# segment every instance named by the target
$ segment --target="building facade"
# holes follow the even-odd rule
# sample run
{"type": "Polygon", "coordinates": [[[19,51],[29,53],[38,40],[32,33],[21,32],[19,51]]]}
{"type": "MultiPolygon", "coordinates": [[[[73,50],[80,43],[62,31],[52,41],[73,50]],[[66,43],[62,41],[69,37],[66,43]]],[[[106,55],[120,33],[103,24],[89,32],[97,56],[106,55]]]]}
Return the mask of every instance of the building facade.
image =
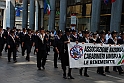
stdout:
{"type": "MultiPolygon", "coordinates": [[[[112,31],[113,29],[117,31],[124,31],[124,10],[123,5],[124,7],[124,1],[122,0],[116,0],[116,1],[112,3],[110,2],[106,4],[105,5],[104,0],[49,0],[50,2],[51,9],[51,13],[49,16],[48,14],[43,12],[44,6],[43,1],[45,0],[16,0],[15,5],[15,9],[20,3],[20,7],[24,8],[21,10],[20,11],[20,16],[15,16],[15,23],[14,25],[20,28],[25,28],[25,26],[30,28],[31,26],[36,27],[31,29],[37,29],[40,27],[44,26],[46,30],[47,29],[52,30],[56,29],[60,29],[64,30],[66,26],[67,27],[75,28],[80,31],[81,30],[83,30],[88,29],[92,31],[103,30],[103,29],[107,31],[109,30],[112,31]],[[76,23],[75,25],[71,24],[72,20],[71,16],[74,15],[76,16],[76,23]],[[23,14],[26,14],[26,18],[24,17],[25,15],[23,14]],[[23,2],[26,1],[28,2],[23,2]],[[29,5],[26,5],[27,4],[29,5]]],[[[3,9],[0,8],[0,23],[2,26],[3,17],[4,13],[3,9]]],[[[13,1],[15,0],[11,0],[13,1]]],[[[112,0],[108,0],[110,1],[112,0]]]]}

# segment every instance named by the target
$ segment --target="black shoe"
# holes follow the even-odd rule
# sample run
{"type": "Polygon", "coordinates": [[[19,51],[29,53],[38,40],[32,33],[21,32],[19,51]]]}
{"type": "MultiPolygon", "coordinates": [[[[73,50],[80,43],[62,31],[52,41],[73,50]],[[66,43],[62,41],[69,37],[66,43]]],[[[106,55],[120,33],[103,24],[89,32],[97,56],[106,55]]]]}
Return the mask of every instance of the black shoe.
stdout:
{"type": "Polygon", "coordinates": [[[110,73],[110,71],[106,71],[104,72],[110,73]]]}
{"type": "Polygon", "coordinates": [[[113,70],[115,72],[119,72],[117,70],[113,70]]]}
{"type": "Polygon", "coordinates": [[[90,77],[89,76],[87,73],[83,75],[86,77],[90,77]]]}
{"type": "Polygon", "coordinates": [[[67,79],[66,74],[64,72],[63,77],[65,79],[67,79]]]}
{"type": "Polygon", "coordinates": [[[82,77],[82,69],[79,69],[79,73],[82,77]]]}
{"type": "Polygon", "coordinates": [[[54,68],[59,68],[56,66],[54,66],[54,68]]]}
{"type": "Polygon", "coordinates": [[[29,59],[25,58],[26,61],[29,59]]]}
{"type": "Polygon", "coordinates": [[[103,73],[100,75],[107,76],[105,75],[107,74],[103,73]]]}
{"type": "Polygon", "coordinates": [[[73,78],[70,74],[68,77],[68,79],[74,79],[74,76],[73,78]]]}
{"type": "Polygon", "coordinates": [[[11,62],[9,59],[8,62],[11,62]]]}
{"type": "Polygon", "coordinates": [[[17,61],[18,60],[14,60],[13,63],[16,63],[17,61]]]}
{"type": "Polygon", "coordinates": [[[97,73],[100,74],[100,73],[97,69],[97,73]]]}
{"type": "Polygon", "coordinates": [[[43,69],[46,69],[44,68],[46,67],[42,66],[43,69]]]}
{"type": "Polygon", "coordinates": [[[39,70],[41,70],[40,66],[38,69],[39,70]]]}
{"type": "Polygon", "coordinates": [[[120,75],[124,74],[124,72],[119,72],[119,76],[120,75]]]}

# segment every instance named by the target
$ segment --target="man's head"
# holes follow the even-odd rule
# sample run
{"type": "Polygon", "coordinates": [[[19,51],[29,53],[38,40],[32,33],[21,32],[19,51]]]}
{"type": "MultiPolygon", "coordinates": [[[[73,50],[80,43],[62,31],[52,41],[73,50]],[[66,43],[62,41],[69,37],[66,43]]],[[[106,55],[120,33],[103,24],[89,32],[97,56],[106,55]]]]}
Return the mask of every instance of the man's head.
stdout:
{"type": "Polygon", "coordinates": [[[114,32],[113,30],[111,34],[113,38],[117,37],[117,34],[118,32],[114,30],[114,32]]]}
{"type": "Polygon", "coordinates": [[[44,28],[40,28],[40,33],[42,34],[46,33],[45,32],[44,28]]]}
{"type": "Polygon", "coordinates": [[[105,38],[105,33],[106,33],[103,29],[100,33],[100,37],[103,38],[105,38]]]}
{"type": "Polygon", "coordinates": [[[70,35],[71,31],[71,28],[66,28],[65,31],[66,35],[70,35]]]}

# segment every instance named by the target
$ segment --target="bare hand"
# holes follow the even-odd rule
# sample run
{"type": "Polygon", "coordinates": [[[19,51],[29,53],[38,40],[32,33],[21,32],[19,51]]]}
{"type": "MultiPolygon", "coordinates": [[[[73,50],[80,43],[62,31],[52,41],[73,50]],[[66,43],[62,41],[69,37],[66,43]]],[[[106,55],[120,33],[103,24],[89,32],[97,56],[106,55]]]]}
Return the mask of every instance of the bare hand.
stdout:
{"type": "Polygon", "coordinates": [[[36,49],[36,52],[38,52],[38,49],[36,49]]]}
{"type": "Polygon", "coordinates": [[[10,48],[10,45],[8,45],[8,48],[10,48]]]}
{"type": "Polygon", "coordinates": [[[85,42],[82,42],[83,45],[85,42]]]}

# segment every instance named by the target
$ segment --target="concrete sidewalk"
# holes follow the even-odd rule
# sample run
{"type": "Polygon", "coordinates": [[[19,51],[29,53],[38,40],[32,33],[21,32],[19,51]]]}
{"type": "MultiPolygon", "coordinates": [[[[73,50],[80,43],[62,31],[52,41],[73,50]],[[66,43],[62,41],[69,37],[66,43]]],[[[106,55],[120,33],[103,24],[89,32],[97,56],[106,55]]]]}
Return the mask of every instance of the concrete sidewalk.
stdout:
{"type": "MultiPolygon", "coordinates": [[[[62,77],[62,73],[61,64],[59,60],[58,63],[58,69],[55,69],[53,65],[53,52],[51,51],[48,56],[48,59],[46,63],[45,70],[40,70],[42,71],[37,70],[36,63],[36,54],[35,56],[32,52],[31,55],[31,60],[32,61],[28,62],[25,60],[25,56],[21,56],[21,50],[19,50],[17,60],[18,62],[13,64],[12,59],[10,63],[7,62],[7,52],[6,54],[3,50],[3,55],[0,59],[0,83],[124,83],[124,75],[119,75],[118,72],[114,72],[112,71],[112,67],[110,67],[111,69],[110,68],[111,73],[106,76],[102,76],[96,73],[97,68],[89,68],[88,70],[88,74],[91,76],[89,77],[80,76],[79,74],[79,69],[73,69],[72,72],[72,76],[76,79],[70,80],[72,79],[63,79],[62,77]]],[[[124,70],[124,65],[123,68],[124,70]]],[[[32,51],[33,53],[33,50],[32,51]]]]}

